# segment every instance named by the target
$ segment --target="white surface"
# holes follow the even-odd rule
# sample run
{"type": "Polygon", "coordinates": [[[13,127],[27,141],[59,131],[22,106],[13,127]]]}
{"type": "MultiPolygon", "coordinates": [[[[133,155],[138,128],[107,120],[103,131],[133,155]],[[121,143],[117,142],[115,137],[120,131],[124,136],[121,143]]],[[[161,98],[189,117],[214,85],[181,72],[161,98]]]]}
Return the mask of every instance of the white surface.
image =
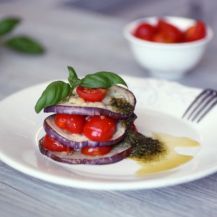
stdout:
{"type": "MultiPolygon", "coordinates": [[[[135,58],[139,64],[150,71],[153,76],[158,77],[171,79],[175,79],[179,78],[198,64],[202,57],[204,53],[206,47],[208,43],[212,38],[213,34],[211,29],[207,26],[207,36],[203,39],[197,41],[185,43],[181,43],[169,44],[152,42],[140,39],[132,35],[132,33],[140,22],[147,22],[152,24],[156,24],[158,18],[154,17],[149,17],[136,20],[130,23],[125,27],[124,32],[125,37],[129,42],[131,48],[133,52],[135,58]]],[[[175,17],[165,17],[166,20],[178,27],[182,30],[186,30],[186,29],[194,24],[194,20],[185,18],[175,17]]]]}
{"type": "MultiPolygon", "coordinates": [[[[0,140],[5,142],[1,146],[0,155],[0,159],[12,167],[22,172],[40,179],[57,184],[80,188],[103,190],[114,189],[118,190],[137,189],[154,188],[178,184],[186,182],[200,178],[217,171],[217,161],[216,157],[217,151],[217,147],[214,145],[216,138],[215,134],[210,130],[216,124],[214,119],[207,118],[197,127],[180,119],[180,115],[187,105],[199,90],[184,87],[178,84],[154,80],[139,80],[132,77],[125,77],[136,96],[137,100],[136,113],[138,117],[136,124],[139,130],[144,133],[157,132],[167,133],[172,135],[189,137],[198,141],[202,144],[201,148],[192,161],[175,169],[157,174],[139,177],[134,174],[140,168],[134,161],[127,159],[115,164],[98,166],[76,165],[66,165],[61,163],[57,163],[41,155],[38,150],[37,143],[42,134],[38,135],[45,115],[43,114],[37,115],[34,111],[34,105],[38,97],[46,85],[44,84],[32,87],[19,92],[7,98],[0,103],[0,110],[7,110],[10,114],[10,121],[4,114],[0,114],[0,121],[4,126],[0,131],[0,140]],[[176,94],[174,99],[173,89],[176,88],[176,94]],[[25,103],[20,104],[21,99],[25,99],[25,103]],[[19,104],[17,111],[13,109],[19,104]]],[[[211,112],[208,117],[213,116],[211,112]]],[[[184,151],[188,154],[188,149],[184,151]]]]}

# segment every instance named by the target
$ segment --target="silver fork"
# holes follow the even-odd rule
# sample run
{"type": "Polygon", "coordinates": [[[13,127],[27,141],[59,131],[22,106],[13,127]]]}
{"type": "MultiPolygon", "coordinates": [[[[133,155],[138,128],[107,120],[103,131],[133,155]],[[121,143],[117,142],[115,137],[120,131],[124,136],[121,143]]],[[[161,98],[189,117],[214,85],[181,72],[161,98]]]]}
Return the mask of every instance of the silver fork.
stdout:
{"type": "Polygon", "coordinates": [[[209,89],[205,89],[196,97],[188,107],[184,113],[182,117],[184,120],[184,118],[190,121],[198,123],[205,117],[208,113],[217,103],[217,91],[215,90],[209,89]]]}

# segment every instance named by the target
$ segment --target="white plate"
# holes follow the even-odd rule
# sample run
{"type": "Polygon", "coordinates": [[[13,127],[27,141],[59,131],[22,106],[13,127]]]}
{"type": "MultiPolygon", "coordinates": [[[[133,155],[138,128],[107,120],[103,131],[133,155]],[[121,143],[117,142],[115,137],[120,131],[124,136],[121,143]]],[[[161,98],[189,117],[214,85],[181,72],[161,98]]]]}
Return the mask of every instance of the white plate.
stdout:
{"type": "Polygon", "coordinates": [[[187,136],[200,141],[201,145],[200,149],[191,161],[177,168],[164,172],[152,175],[148,175],[140,177],[134,174],[140,166],[134,161],[127,159],[115,164],[99,166],[81,165],[65,165],[55,162],[40,154],[37,147],[38,135],[41,129],[45,114],[36,114],[34,111],[34,106],[37,99],[47,84],[42,84],[28,88],[12,95],[0,102],[0,122],[2,127],[0,129],[0,139],[1,143],[0,150],[0,159],[10,166],[26,174],[50,182],[71,187],[102,190],[114,189],[118,190],[141,189],[154,188],[168,186],[188,182],[208,175],[217,171],[217,135],[215,131],[217,123],[217,111],[215,107],[200,124],[195,125],[181,119],[181,115],[192,100],[201,90],[185,87],[176,83],[149,79],[140,79],[132,77],[125,77],[125,79],[136,96],[137,100],[136,112],[138,116],[136,123],[140,131],[145,133],[154,132],[161,132],[179,136],[187,136]]]}

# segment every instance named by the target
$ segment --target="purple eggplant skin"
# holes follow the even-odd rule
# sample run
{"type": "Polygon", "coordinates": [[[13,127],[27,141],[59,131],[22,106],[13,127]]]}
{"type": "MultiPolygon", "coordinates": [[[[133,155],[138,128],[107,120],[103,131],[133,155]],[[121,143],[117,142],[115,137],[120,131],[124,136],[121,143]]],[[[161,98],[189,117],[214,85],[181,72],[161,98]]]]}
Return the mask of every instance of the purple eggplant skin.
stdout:
{"type": "Polygon", "coordinates": [[[127,115],[115,112],[107,109],[95,107],[86,107],[78,106],[60,105],[53,105],[55,106],[50,106],[45,108],[44,111],[46,113],[50,113],[71,114],[84,115],[91,116],[102,115],[110,117],[116,119],[126,119],[132,114],[127,114],[127,115]]]}
{"type": "Polygon", "coordinates": [[[58,154],[60,153],[50,151],[44,148],[43,149],[42,141],[43,143],[43,138],[39,140],[39,149],[42,154],[48,157],[53,160],[63,163],[70,164],[77,164],[96,165],[102,165],[115,163],[122,160],[126,158],[131,154],[132,150],[131,146],[122,151],[117,153],[113,153],[115,154],[111,156],[106,156],[92,157],[92,158],[88,156],[85,159],[83,154],[80,155],[84,158],[75,158],[71,157],[70,159],[70,156],[73,156],[73,151],[72,153],[68,153],[62,154],[64,153],[58,154]]]}
{"type": "MultiPolygon", "coordinates": [[[[72,114],[85,115],[90,116],[101,115],[108,116],[115,119],[126,119],[130,116],[131,116],[135,108],[136,103],[136,99],[133,93],[129,90],[123,87],[119,86],[114,86],[110,88],[114,88],[111,90],[114,90],[114,95],[118,93],[118,92],[122,92],[124,94],[122,95],[129,96],[125,98],[128,98],[130,102],[133,107],[132,113],[126,114],[121,113],[105,108],[90,106],[80,106],[65,104],[64,106],[64,103],[46,107],[44,110],[44,112],[49,113],[53,113],[72,114]]],[[[110,96],[108,97],[112,97],[114,96],[110,96]]]]}
{"type": "MultiPolygon", "coordinates": [[[[89,140],[81,141],[76,141],[70,140],[61,135],[48,124],[47,121],[49,119],[54,118],[55,115],[50,115],[52,116],[48,116],[44,121],[44,122],[43,126],[46,133],[60,143],[66,146],[74,148],[76,150],[78,150],[82,148],[83,147],[88,146],[92,147],[105,146],[116,144],[122,141],[125,137],[126,132],[127,128],[125,130],[119,137],[112,140],[107,141],[103,142],[93,141],[89,140]]],[[[62,131],[64,130],[59,129],[62,131]]]]}

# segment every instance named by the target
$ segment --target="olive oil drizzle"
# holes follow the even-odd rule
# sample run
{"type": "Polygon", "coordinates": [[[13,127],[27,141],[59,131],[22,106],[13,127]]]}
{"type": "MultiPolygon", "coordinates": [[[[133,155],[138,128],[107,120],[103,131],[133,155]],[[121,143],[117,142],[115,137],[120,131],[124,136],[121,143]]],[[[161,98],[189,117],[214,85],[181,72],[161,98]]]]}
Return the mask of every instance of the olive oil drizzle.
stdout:
{"type": "Polygon", "coordinates": [[[136,157],[138,158],[133,157],[132,159],[137,161],[140,165],[140,169],[136,172],[136,175],[141,176],[142,176],[159,172],[164,171],[175,168],[191,160],[192,160],[193,156],[177,153],[175,149],[178,147],[199,147],[200,145],[198,142],[189,138],[183,137],[177,137],[165,134],[156,133],[152,136],[157,140],[164,146],[165,151],[164,151],[160,154],[156,155],[156,158],[152,158],[149,162],[146,157],[145,159],[136,157]]]}

